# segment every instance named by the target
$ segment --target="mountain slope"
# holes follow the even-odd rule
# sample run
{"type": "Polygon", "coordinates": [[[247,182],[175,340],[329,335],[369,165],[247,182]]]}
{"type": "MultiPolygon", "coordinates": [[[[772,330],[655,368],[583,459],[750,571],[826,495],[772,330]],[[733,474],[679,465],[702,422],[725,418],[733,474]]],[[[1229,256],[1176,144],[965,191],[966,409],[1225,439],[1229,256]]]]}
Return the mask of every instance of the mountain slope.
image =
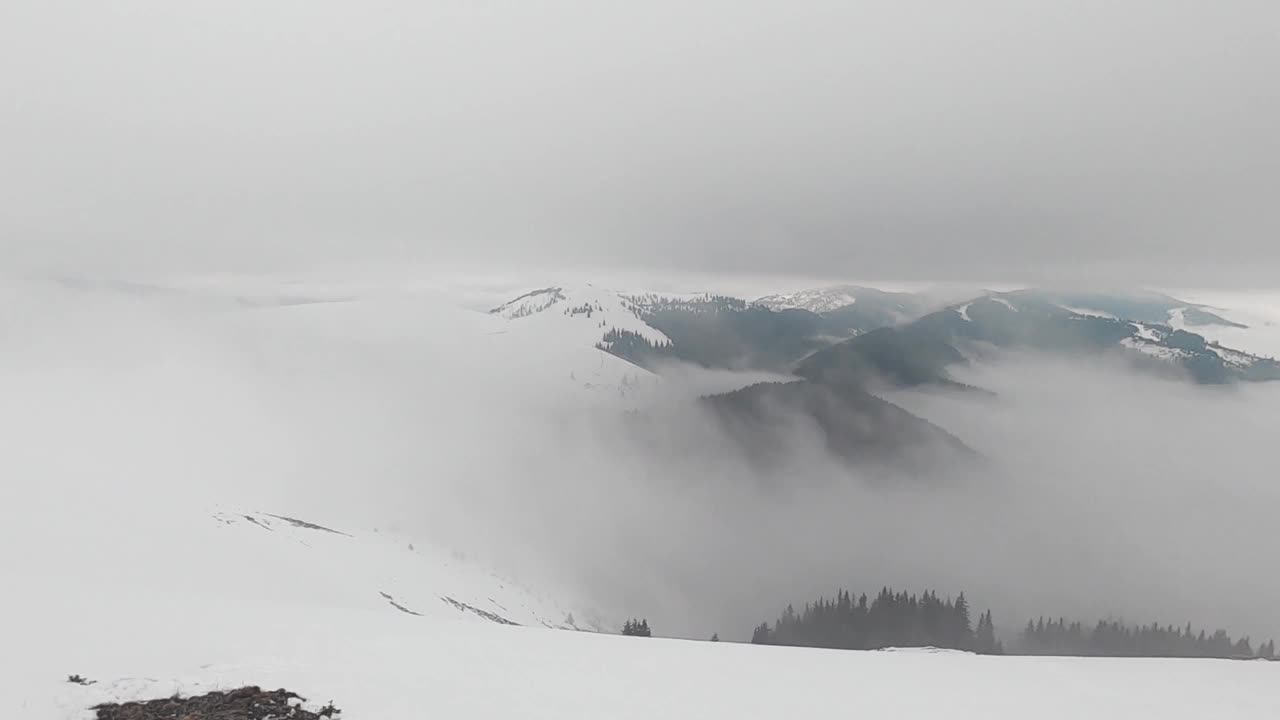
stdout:
{"type": "Polygon", "coordinates": [[[1165,294],[1147,291],[1107,293],[1099,292],[1075,292],[1034,289],[1015,292],[1009,294],[1060,305],[1065,309],[1082,314],[1090,314],[1151,324],[1168,325],[1176,314],[1189,327],[1212,325],[1244,329],[1245,325],[1227,319],[1211,311],[1205,306],[1187,302],[1165,294]]]}
{"type": "Polygon", "coordinates": [[[935,425],[891,403],[851,386],[818,384],[801,380],[787,383],[761,383],[732,392],[708,397],[703,401],[727,432],[755,462],[764,466],[779,465],[789,459],[796,460],[807,450],[802,441],[805,435],[816,430],[826,451],[852,466],[876,466],[905,471],[923,470],[937,462],[974,458],[974,453],[958,439],[935,425]]]}
{"type": "Polygon", "coordinates": [[[840,285],[766,296],[755,300],[753,304],[775,310],[800,309],[819,314],[840,313],[851,318],[858,318],[861,325],[872,325],[876,327],[904,322],[919,316],[927,305],[922,297],[913,293],[884,291],[879,289],[854,285],[840,285]]]}
{"type": "MultiPolygon", "coordinates": [[[[976,718],[1265,717],[1272,708],[1280,663],[980,657],[951,652],[840,652],[621,637],[551,628],[617,628],[617,618],[599,617],[577,595],[544,575],[513,582],[433,533],[452,515],[492,536],[516,535],[498,519],[513,500],[485,460],[537,426],[513,415],[524,390],[579,413],[586,398],[563,361],[621,362],[576,335],[581,315],[508,318],[453,311],[437,299],[368,299],[284,307],[171,313],[97,296],[79,306],[7,326],[0,336],[0,424],[8,444],[0,457],[0,639],[0,717],[28,720],[90,720],[94,703],[187,695],[251,684],[299,691],[315,708],[331,700],[347,718],[777,717],[826,713],[849,703],[851,677],[856,679],[859,710],[881,716],[976,718]],[[487,504],[459,505],[449,490],[493,485],[487,504]],[[405,518],[431,517],[427,529],[407,529],[405,518]],[[502,405],[485,406],[491,384],[502,405]],[[93,684],[67,683],[75,673],[93,684]]],[[[707,402],[743,404],[748,423],[769,422],[775,402],[869,432],[907,419],[869,396],[846,391],[838,397],[797,383],[707,402]]],[[[707,628],[745,638],[746,628],[707,628]]]]}
{"type": "Polygon", "coordinates": [[[787,368],[801,357],[866,329],[849,322],[849,318],[834,319],[804,310],[792,309],[774,310],[729,297],[707,294],[679,295],[616,291],[592,287],[553,286],[530,292],[493,309],[490,314],[510,319],[514,328],[564,342],[593,346],[645,368],[677,360],[713,369],[779,371],[787,368]]]}
{"type": "MultiPolygon", "coordinates": [[[[399,627],[387,622],[345,622],[317,632],[324,615],[304,614],[277,625],[256,625],[256,642],[243,643],[216,636],[227,625],[215,614],[205,627],[193,626],[170,664],[131,647],[128,627],[105,627],[84,639],[129,651],[125,657],[89,652],[81,656],[84,674],[100,682],[88,687],[70,685],[24,668],[15,676],[12,717],[27,720],[81,720],[89,716],[80,709],[104,700],[158,697],[250,683],[295,689],[319,704],[332,699],[345,718],[379,720],[410,717],[487,718],[510,717],[651,719],[657,717],[757,718],[820,716],[849,705],[849,678],[858,678],[858,713],[881,717],[970,720],[1011,720],[1033,717],[1045,720],[1159,718],[1163,720],[1267,717],[1272,709],[1280,663],[1173,659],[1115,659],[979,656],[950,651],[910,650],[858,652],[626,637],[426,621],[399,627]]],[[[86,627],[73,619],[68,629],[86,627]]]]}
{"type": "Polygon", "coordinates": [[[966,362],[965,356],[940,334],[923,325],[909,325],[902,327],[885,327],[825,349],[808,357],[796,367],[796,375],[818,383],[860,386],[882,379],[894,385],[907,386],[930,384],[955,385],[946,373],[946,367],[966,362]]]}
{"type": "Polygon", "coordinates": [[[676,300],[650,301],[639,309],[639,318],[670,340],[665,344],[655,344],[644,336],[625,330],[611,330],[603,339],[601,346],[644,367],[667,361],[679,361],[715,369],[781,371],[798,359],[818,349],[855,334],[855,330],[808,311],[792,309],[773,310],[730,298],[710,296],[696,301],[676,300]]]}
{"type": "Polygon", "coordinates": [[[1171,327],[1072,311],[1031,291],[989,295],[930,314],[904,326],[869,333],[815,353],[798,365],[797,375],[816,381],[861,383],[877,377],[896,385],[951,384],[946,368],[964,362],[964,350],[979,354],[984,346],[1034,349],[1054,352],[1119,353],[1136,365],[1154,372],[1183,371],[1198,383],[1213,384],[1280,379],[1280,363],[1204,342],[1203,336],[1171,327]]]}

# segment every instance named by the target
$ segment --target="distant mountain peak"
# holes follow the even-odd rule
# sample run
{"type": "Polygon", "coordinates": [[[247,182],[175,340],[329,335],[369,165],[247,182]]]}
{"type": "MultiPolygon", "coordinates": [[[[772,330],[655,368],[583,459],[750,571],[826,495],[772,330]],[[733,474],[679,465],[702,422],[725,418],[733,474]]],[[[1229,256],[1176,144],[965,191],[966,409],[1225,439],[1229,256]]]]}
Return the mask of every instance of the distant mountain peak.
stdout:
{"type": "Polygon", "coordinates": [[[1216,326],[1246,329],[1245,325],[1227,319],[1203,306],[1173,297],[1164,293],[1141,289],[1118,292],[1079,292],[1033,288],[1009,293],[1010,298],[1033,299],[1057,305],[1076,314],[1127,320],[1135,320],[1150,324],[1167,324],[1177,322],[1192,326],[1216,326]]]}
{"type": "Polygon", "coordinates": [[[548,287],[542,289],[534,290],[526,293],[490,310],[490,314],[499,315],[508,319],[516,319],[529,316],[543,311],[566,299],[562,287],[548,287]]]}
{"type": "Polygon", "coordinates": [[[872,289],[854,285],[837,285],[810,289],[788,293],[771,295],[759,298],[753,303],[773,310],[794,309],[801,309],[817,313],[828,312],[855,304],[861,294],[874,291],[872,289]]]}
{"type": "MultiPolygon", "coordinates": [[[[946,368],[963,363],[962,347],[1018,347],[1065,353],[1123,352],[1140,367],[1167,374],[1167,367],[1179,367],[1198,383],[1219,384],[1240,381],[1280,380],[1280,363],[1207,341],[1201,334],[1170,326],[1165,318],[1194,307],[1169,297],[1149,295],[1140,300],[1098,295],[1050,293],[1036,290],[1025,290],[1006,293],[990,293],[925,316],[907,324],[866,333],[815,353],[801,363],[796,373],[814,381],[862,382],[877,377],[898,385],[952,384],[946,368]]],[[[1205,324],[1228,321],[1207,314],[1202,319],[1205,324]]]]}

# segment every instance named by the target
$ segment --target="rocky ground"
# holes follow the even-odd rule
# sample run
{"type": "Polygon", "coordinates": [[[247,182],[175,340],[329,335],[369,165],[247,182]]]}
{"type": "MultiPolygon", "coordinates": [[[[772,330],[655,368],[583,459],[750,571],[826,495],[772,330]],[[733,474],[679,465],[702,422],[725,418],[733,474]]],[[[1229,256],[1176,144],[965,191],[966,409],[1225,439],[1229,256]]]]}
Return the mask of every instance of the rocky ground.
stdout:
{"type": "Polygon", "coordinates": [[[294,693],[281,689],[270,691],[253,686],[222,692],[213,692],[203,695],[184,698],[177,697],[140,702],[112,703],[99,705],[93,708],[97,713],[97,720],[315,720],[340,717],[340,712],[331,703],[318,711],[308,711],[301,706],[305,699],[294,693]]]}

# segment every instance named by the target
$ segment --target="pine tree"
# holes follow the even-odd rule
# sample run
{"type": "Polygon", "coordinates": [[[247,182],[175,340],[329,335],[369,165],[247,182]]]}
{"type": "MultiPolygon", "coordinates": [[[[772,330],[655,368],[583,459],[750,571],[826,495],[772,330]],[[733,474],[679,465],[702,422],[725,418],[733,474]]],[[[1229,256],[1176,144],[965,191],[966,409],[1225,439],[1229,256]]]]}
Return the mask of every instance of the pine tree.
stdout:
{"type": "Polygon", "coordinates": [[[994,626],[991,611],[987,609],[980,617],[974,639],[973,650],[981,654],[997,654],[998,644],[994,634],[994,626]]]}
{"type": "Polygon", "coordinates": [[[1235,644],[1235,654],[1237,657],[1248,658],[1254,657],[1254,652],[1248,637],[1243,637],[1235,644]]]}
{"type": "Polygon", "coordinates": [[[710,639],[711,642],[719,642],[720,640],[718,634],[719,633],[713,633],[713,634],[710,639]]]}
{"type": "Polygon", "coordinates": [[[970,649],[973,644],[973,632],[968,604],[962,591],[955,601],[953,626],[954,630],[954,647],[960,649],[970,649]]]}

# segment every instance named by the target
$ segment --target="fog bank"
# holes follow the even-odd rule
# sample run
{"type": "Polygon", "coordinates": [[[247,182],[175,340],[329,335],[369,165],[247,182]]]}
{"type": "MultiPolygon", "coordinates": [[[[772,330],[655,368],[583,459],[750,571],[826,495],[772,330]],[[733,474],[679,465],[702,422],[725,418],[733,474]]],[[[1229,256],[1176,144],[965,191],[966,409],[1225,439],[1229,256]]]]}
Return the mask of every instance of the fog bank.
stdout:
{"type": "MultiPolygon", "coordinates": [[[[1280,387],[1207,388],[1131,374],[1119,363],[1005,355],[957,375],[998,395],[896,392],[888,398],[956,434],[990,460],[980,471],[943,471],[937,482],[885,482],[839,465],[800,419],[784,428],[798,452],[779,467],[762,470],[697,407],[696,396],[762,379],[668,368],[661,379],[634,368],[638,389],[624,399],[565,382],[564,357],[500,319],[454,306],[435,294],[252,308],[212,296],[201,299],[37,283],[8,284],[0,337],[0,429],[10,441],[0,472],[37,492],[24,496],[8,484],[36,513],[145,493],[185,507],[211,503],[371,527],[396,528],[481,558],[535,585],[539,579],[573,583],[611,614],[647,616],[660,634],[741,638],[787,605],[844,587],[871,593],[883,585],[966,593],[1007,631],[1038,613],[1224,627],[1256,637],[1279,635],[1280,580],[1271,569],[1279,545],[1274,514],[1280,503],[1271,437],[1280,414],[1280,387]],[[639,417],[656,418],[656,431],[637,432],[639,417]]],[[[585,348],[591,363],[621,361],[585,348]]]]}

